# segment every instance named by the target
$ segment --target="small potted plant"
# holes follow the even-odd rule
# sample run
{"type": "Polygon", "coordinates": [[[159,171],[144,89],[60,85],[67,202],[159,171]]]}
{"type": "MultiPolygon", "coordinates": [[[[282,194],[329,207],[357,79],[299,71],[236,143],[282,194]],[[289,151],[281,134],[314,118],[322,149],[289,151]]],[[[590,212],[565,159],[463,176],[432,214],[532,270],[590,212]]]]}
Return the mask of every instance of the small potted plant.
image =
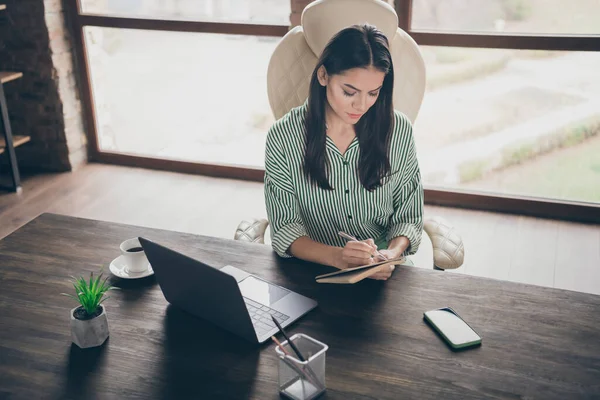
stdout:
{"type": "Polygon", "coordinates": [[[109,290],[116,289],[107,283],[108,277],[101,281],[102,273],[94,279],[93,272],[90,275],[89,283],[82,277],[78,278],[74,278],[72,283],[75,289],[76,296],[64,293],[63,294],[72,298],[79,302],[80,306],[73,308],[70,313],[71,315],[70,322],[72,341],[81,348],[86,348],[99,346],[103,344],[109,335],[109,331],[108,322],[105,309],[101,303],[110,297],[103,297],[109,290]]]}

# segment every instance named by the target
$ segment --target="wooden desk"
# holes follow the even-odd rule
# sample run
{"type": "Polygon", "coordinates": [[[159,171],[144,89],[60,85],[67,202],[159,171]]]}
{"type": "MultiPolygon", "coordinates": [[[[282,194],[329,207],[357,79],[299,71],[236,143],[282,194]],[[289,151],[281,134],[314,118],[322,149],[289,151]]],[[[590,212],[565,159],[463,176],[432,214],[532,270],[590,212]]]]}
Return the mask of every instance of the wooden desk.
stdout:
{"type": "Polygon", "coordinates": [[[231,264],[319,300],[319,307],[289,328],[291,333],[304,332],[328,344],[326,399],[466,399],[496,398],[587,399],[600,397],[600,296],[479,278],[416,268],[398,268],[390,282],[365,281],[357,285],[341,286],[315,284],[313,277],[326,271],[325,267],[277,258],[267,246],[75,218],[45,213],[0,242],[0,398],[107,398],[277,399],[277,362],[272,344],[257,347],[168,305],[154,279],[114,282],[121,287],[106,303],[111,335],[103,347],[82,351],[70,344],[69,311],[75,304],[60,292],[71,292],[67,276],[90,273],[119,255],[118,245],[123,239],[143,235],[216,266],[231,264]],[[452,352],[422,320],[423,311],[447,305],[454,307],[483,337],[483,347],[459,353],[452,352]]]}

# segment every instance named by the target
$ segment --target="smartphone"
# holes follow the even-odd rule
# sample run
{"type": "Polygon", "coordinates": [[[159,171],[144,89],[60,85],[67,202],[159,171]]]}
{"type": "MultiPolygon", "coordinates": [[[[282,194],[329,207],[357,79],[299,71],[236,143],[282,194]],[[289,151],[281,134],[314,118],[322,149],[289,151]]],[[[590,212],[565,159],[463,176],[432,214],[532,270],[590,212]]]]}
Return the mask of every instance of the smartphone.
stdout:
{"type": "Polygon", "coordinates": [[[424,318],[440,335],[453,349],[462,349],[481,345],[482,339],[453,309],[448,307],[438,309],[424,312],[424,318]]]}

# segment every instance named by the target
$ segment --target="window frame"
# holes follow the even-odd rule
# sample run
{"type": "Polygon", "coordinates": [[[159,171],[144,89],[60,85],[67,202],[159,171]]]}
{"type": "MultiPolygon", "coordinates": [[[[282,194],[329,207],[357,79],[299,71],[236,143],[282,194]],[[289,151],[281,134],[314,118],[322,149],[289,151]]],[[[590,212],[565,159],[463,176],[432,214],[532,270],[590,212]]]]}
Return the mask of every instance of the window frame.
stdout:
{"type": "MultiPolygon", "coordinates": [[[[81,97],[86,118],[86,130],[89,146],[89,161],[236,179],[255,181],[264,181],[264,169],[232,165],[222,165],[157,158],[100,150],[98,140],[95,107],[90,76],[90,68],[84,36],[84,28],[88,26],[159,31],[191,32],[283,37],[291,27],[284,25],[138,18],[82,13],[81,0],[65,0],[74,40],[75,55],[78,65],[78,74],[81,97]]],[[[511,196],[492,193],[443,188],[425,185],[425,200],[427,204],[510,213],[583,222],[600,223],[600,203],[575,202],[524,196],[511,196]]],[[[461,47],[542,50],[588,51],[600,51],[600,35],[539,35],[458,33],[418,30],[411,29],[412,0],[396,0],[395,8],[399,18],[399,27],[408,33],[419,45],[461,47]]]]}

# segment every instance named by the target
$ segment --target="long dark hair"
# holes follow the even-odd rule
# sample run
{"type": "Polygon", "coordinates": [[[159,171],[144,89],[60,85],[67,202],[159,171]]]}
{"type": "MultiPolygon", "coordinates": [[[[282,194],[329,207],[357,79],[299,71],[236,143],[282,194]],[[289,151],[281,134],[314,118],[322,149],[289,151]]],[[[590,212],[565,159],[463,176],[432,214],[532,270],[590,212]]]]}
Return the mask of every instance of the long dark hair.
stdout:
{"type": "Polygon", "coordinates": [[[320,84],[317,76],[319,68],[323,65],[329,76],[341,73],[352,68],[366,68],[371,66],[386,74],[376,102],[362,117],[354,127],[359,142],[360,152],[358,169],[361,185],[371,191],[381,185],[381,180],[390,173],[389,144],[393,127],[393,66],[388,41],[384,34],[376,28],[367,24],[348,27],[337,33],[329,42],[321,55],[313,72],[309,88],[308,107],[305,121],[306,141],[304,164],[304,172],[312,182],[324,189],[333,189],[328,179],[329,169],[325,151],[326,135],[325,116],[327,100],[325,87],[320,84]]]}

